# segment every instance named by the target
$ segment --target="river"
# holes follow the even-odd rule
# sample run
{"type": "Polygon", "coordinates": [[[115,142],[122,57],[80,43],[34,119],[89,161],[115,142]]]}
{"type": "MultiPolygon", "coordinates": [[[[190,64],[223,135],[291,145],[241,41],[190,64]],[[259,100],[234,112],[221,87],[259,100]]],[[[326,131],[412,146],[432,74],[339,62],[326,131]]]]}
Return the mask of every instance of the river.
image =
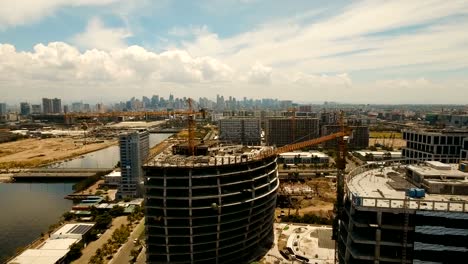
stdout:
{"type": "MultiPolygon", "coordinates": [[[[41,232],[46,232],[49,226],[57,222],[57,219],[65,212],[71,209],[72,202],[63,198],[72,192],[73,183],[68,182],[66,183],[24,183],[0,184],[0,263],[3,263],[7,258],[15,253],[15,250],[28,244],[38,237],[41,232]]],[[[84,155],[81,157],[54,165],[53,167],[76,168],[107,168],[115,166],[119,159],[119,150],[118,146],[113,146],[84,155]]],[[[150,145],[151,147],[172,135],[170,134],[150,134],[150,145]]]]}
{"type": "MultiPolygon", "coordinates": [[[[115,166],[120,159],[119,154],[119,147],[116,145],[103,149],[83,155],[82,157],[73,159],[73,160],[63,162],[52,165],[49,167],[60,168],[111,168],[115,166]]],[[[150,148],[151,147],[171,136],[173,134],[155,134],[151,133],[149,137],[150,148]]]]}

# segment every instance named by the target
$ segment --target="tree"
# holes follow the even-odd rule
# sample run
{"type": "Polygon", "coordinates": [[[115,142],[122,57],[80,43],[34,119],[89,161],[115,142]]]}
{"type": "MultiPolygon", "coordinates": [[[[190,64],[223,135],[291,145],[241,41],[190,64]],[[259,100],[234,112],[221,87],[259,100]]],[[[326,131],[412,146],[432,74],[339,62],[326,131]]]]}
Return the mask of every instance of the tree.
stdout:
{"type": "Polygon", "coordinates": [[[371,153],[366,153],[365,158],[366,161],[373,161],[374,159],[374,155],[371,153]]]}
{"type": "Polygon", "coordinates": [[[124,212],[124,208],[120,206],[114,206],[111,210],[110,208],[109,214],[114,217],[122,215],[124,212]]]}
{"type": "Polygon", "coordinates": [[[104,214],[98,215],[95,217],[96,227],[96,228],[101,230],[106,229],[107,229],[109,225],[112,221],[112,217],[110,214],[106,213],[104,214]]]}
{"type": "Polygon", "coordinates": [[[391,159],[391,157],[392,157],[390,152],[386,152],[383,154],[383,158],[386,159],[391,159]]]}
{"type": "Polygon", "coordinates": [[[74,218],[74,214],[69,212],[65,212],[62,216],[63,217],[65,221],[69,221],[73,219],[74,218]]]}
{"type": "Polygon", "coordinates": [[[76,243],[71,246],[70,249],[69,254],[68,252],[67,258],[70,262],[77,259],[81,257],[82,253],[81,250],[83,247],[83,245],[81,241],[80,243],[76,243]]]}

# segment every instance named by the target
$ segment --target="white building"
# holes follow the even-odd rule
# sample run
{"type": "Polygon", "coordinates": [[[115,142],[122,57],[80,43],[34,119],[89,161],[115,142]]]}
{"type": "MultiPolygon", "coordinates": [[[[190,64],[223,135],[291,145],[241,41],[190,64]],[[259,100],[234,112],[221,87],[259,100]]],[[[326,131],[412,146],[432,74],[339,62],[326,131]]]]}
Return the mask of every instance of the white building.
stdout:
{"type": "Polygon", "coordinates": [[[328,163],[329,161],[329,156],[321,152],[317,151],[311,151],[307,152],[288,152],[280,154],[279,156],[278,163],[293,164],[301,164],[322,163],[328,163]]]}
{"type": "Polygon", "coordinates": [[[142,188],[141,184],[143,180],[142,166],[149,153],[149,132],[145,129],[140,129],[133,132],[121,135],[119,139],[120,151],[121,177],[121,181],[118,193],[118,197],[124,198],[125,197],[138,197],[142,195],[142,188]]]}
{"type": "Polygon", "coordinates": [[[105,185],[112,186],[119,186],[121,183],[122,176],[121,171],[112,171],[112,172],[104,176],[105,184],[105,185]]]}
{"type": "Polygon", "coordinates": [[[65,263],[65,259],[72,245],[82,240],[84,235],[88,233],[95,224],[89,223],[77,223],[75,224],[66,224],[56,231],[41,245],[34,249],[28,249],[7,263],[10,264],[60,264],[65,263]]]}

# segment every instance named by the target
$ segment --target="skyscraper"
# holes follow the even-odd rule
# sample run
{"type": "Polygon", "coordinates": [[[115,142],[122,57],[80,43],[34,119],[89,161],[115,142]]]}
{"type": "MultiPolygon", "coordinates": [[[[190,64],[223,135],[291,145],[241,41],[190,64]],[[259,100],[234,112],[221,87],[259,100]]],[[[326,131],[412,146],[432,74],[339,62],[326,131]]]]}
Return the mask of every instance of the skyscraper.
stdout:
{"type": "Polygon", "coordinates": [[[62,112],[61,99],[57,98],[53,98],[55,99],[52,99],[52,113],[60,113],[62,112]]]}
{"type": "Polygon", "coordinates": [[[20,112],[22,116],[26,116],[30,114],[31,112],[31,108],[29,104],[30,103],[25,102],[21,102],[20,105],[20,112]]]}
{"type": "Polygon", "coordinates": [[[41,105],[39,104],[33,104],[32,107],[32,114],[40,114],[41,112],[41,105]]]}
{"type": "Polygon", "coordinates": [[[53,109],[52,100],[48,98],[42,98],[42,104],[43,112],[44,114],[53,113],[53,109]]]}
{"type": "Polygon", "coordinates": [[[142,174],[142,166],[148,155],[149,151],[149,132],[146,130],[138,130],[136,131],[121,135],[119,139],[120,151],[120,162],[122,174],[122,179],[121,184],[119,187],[118,196],[122,198],[129,197],[138,197],[142,195],[142,186],[139,184],[143,181],[142,174]]]}
{"type": "Polygon", "coordinates": [[[5,115],[6,113],[6,103],[0,103],[0,115],[5,115]]]}
{"type": "Polygon", "coordinates": [[[6,107],[6,103],[0,103],[0,121],[5,121],[6,119],[6,113],[7,115],[6,107]]]}

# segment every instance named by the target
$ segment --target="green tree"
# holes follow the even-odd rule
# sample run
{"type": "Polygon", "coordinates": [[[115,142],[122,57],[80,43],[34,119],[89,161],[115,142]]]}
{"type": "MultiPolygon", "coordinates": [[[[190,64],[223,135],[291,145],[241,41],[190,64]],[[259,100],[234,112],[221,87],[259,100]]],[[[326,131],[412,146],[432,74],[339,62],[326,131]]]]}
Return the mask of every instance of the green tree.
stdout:
{"type": "Polygon", "coordinates": [[[109,225],[112,221],[112,216],[107,213],[103,214],[102,214],[95,217],[96,227],[97,229],[102,230],[107,229],[109,225]]]}
{"type": "Polygon", "coordinates": [[[83,247],[84,246],[82,242],[78,243],[76,243],[71,246],[70,249],[70,250],[67,256],[68,261],[70,261],[70,262],[77,259],[81,257],[82,253],[81,251],[83,247]]]}
{"type": "Polygon", "coordinates": [[[73,219],[74,218],[74,214],[69,212],[65,212],[62,216],[63,217],[65,221],[69,221],[73,219]]]}
{"type": "Polygon", "coordinates": [[[114,206],[109,212],[110,215],[114,217],[118,216],[123,215],[124,212],[124,208],[120,206],[114,206]]]}

